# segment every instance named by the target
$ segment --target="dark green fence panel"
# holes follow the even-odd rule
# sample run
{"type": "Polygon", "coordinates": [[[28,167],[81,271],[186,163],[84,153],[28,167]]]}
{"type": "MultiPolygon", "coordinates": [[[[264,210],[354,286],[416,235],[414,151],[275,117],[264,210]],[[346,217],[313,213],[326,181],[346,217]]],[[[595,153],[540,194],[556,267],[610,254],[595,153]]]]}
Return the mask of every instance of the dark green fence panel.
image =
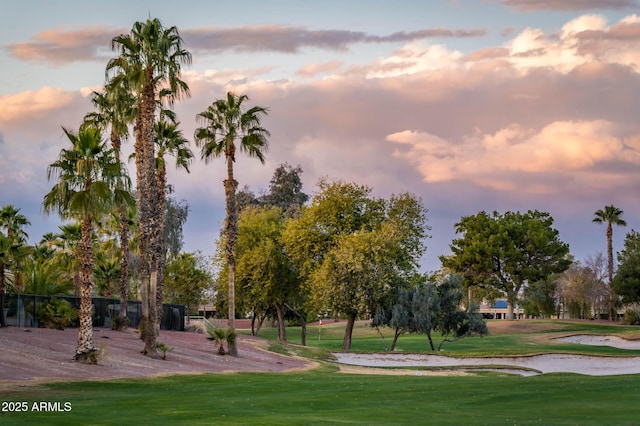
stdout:
{"type": "MultiPolygon", "coordinates": [[[[53,297],[66,300],[75,308],[79,310],[80,298],[68,296],[49,296],[14,294],[4,294],[1,301],[4,323],[9,326],[30,327],[39,327],[37,311],[53,297]]],[[[93,313],[93,326],[111,328],[114,318],[118,317],[120,309],[120,299],[94,297],[92,301],[93,313]]],[[[184,305],[168,304],[163,304],[163,310],[160,323],[160,329],[167,330],[184,331],[184,321],[185,309],[184,305]]],[[[141,320],[141,301],[128,301],[127,306],[127,316],[130,327],[137,328],[141,320]]]]}

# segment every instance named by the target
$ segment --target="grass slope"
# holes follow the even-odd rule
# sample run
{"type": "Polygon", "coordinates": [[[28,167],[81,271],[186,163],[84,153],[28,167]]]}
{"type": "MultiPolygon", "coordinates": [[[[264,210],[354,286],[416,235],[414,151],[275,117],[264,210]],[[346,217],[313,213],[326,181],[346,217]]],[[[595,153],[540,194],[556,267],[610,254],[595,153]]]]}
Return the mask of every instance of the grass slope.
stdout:
{"type": "MultiPolygon", "coordinates": [[[[567,374],[551,374],[532,377],[523,377],[487,372],[469,376],[384,376],[339,374],[335,365],[325,363],[314,371],[280,374],[259,374],[253,373],[219,374],[94,382],[57,383],[0,391],[0,400],[6,409],[9,402],[27,402],[27,412],[0,412],[1,425],[170,424],[174,425],[237,424],[267,425],[402,424],[473,425],[494,424],[525,425],[598,425],[639,424],[638,396],[640,385],[637,375],[596,377],[567,374]],[[68,403],[72,410],[64,412],[38,412],[31,409],[39,401],[68,403]]],[[[635,328],[584,323],[542,322],[536,323],[522,322],[522,328],[498,331],[482,338],[465,339],[445,346],[449,354],[488,353],[495,355],[528,352],[537,353],[560,350],[613,354],[637,352],[584,347],[550,342],[549,338],[561,334],[616,334],[628,337],[639,337],[635,328]]],[[[321,359],[325,349],[340,349],[343,328],[338,323],[323,328],[319,339],[308,336],[309,349],[287,344],[276,344],[280,351],[299,353],[321,359]]],[[[354,347],[359,350],[380,351],[381,340],[375,331],[359,324],[355,334],[354,347]]],[[[401,338],[403,351],[424,351],[427,346],[423,336],[405,336],[401,338]]],[[[295,339],[295,329],[288,329],[289,339],[295,339]]],[[[272,334],[274,330],[264,330],[264,335],[272,334]]]]}

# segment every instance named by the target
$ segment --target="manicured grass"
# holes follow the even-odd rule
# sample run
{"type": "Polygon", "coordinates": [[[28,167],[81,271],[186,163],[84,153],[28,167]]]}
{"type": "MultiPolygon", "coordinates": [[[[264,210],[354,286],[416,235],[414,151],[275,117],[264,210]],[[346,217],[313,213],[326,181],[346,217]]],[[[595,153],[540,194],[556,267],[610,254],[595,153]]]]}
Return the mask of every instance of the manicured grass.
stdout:
{"type": "MultiPolygon", "coordinates": [[[[630,375],[595,377],[570,374],[549,374],[531,377],[485,372],[464,376],[429,376],[425,371],[419,376],[389,376],[339,374],[334,364],[321,361],[321,366],[313,371],[288,373],[258,373],[217,374],[93,382],[55,383],[38,386],[17,387],[0,392],[0,402],[27,402],[27,412],[0,413],[0,425],[50,425],[167,424],[172,425],[237,424],[250,425],[401,424],[473,425],[496,424],[521,425],[566,425],[639,424],[638,395],[640,391],[640,375],[630,375]],[[32,404],[40,401],[70,405],[71,412],[35,412],[32,404]]],[[[470,338],[445,345],[446,353],[456,355],[485,354],[496,355],[553,352],[559,351],[615,355],[638,355],[640,351],[627,351],[552,342],[549,338],[561,333],[580,334],[615,334],[631,337],[638,337],[637,328],[588,323],[556,322],[521,323],[524,328],[499,332],[480,338],[470,338]]],[[[329,350],[341,350],[344,324],[323,324],[319,340],[316,328],[310,328],[306,346],[275,342],[275,330],[265,328],[260,335],[274,339],[271,346],[274,350],[324,360],[329,350]]],[[[354,335],[354,349],[361,351],[384,351],[380,335],[364,323],[358,323],[354,335]]],[[[415,352],[428,351],[425,336],[402,336],[400,342],[401,350],[415,352]]],[[[287,329],[289,339],[294,342],[299,338],[300,328],[287,329]]]]}
{"type": "Polygon", "coordinates": [[[282,374],[238,374],[183,376],[137,380],[48,384],[39,388],[0,393],[1,401],[51,401],[70,402],[71,412],[33,412],[0,414],[0,424],[7,425],[165,424],[178,425],[225,424],[296,425],[351,424],[431,424],[444,425],[517,424],[566,425],[638,424],[637,396],[640,389],[638,376],[591,377],[574,375],[554,374],[527,378],[488,373],[464,377],[343,375],[326,367],[316,371],[282,374]]]}
{"type": "MultiPolygon", "coordinates": [[[[482,337],[469,337],[453,342],[446,342],[443,346],[443,352],[449,355],[462,356],[527,355],[543,353],[575,353],[597,355],[640,355],[640,350],[627,350],[603,346],[591,346],[559,342],[552,339],[560,334],[615,334],[629,338],[640,338],[639,327],[612,325],[589,322],[551,321],[522,321],[521,325],[529,326],[518,332],[491,333],[482,337]]],[[[367,322],[358,322],[354,327],[352,347],[353,352],[382,352],[389,348],[393,337],[392,329],[382,328],[383,339],[376,329],[369,326],[367,322]]],[[[330,322],[320,327],[315,325],[307,328],[307,346],[332,351],[341,351],[345,324],[330,322]]],[[[431,352],[426,335],[407,334],[400,337],[395,352],[431,352]]],[[[300,343],[300,327],[288,327],[287,338],[290,343],[300,343]]],[[[265,328],[260,331],[259,336],[272,340],[277,339],[277,330],[273,328],[265,328]]],[[[436,348],[442,339],[440,335],[434,333],[433,337],[436,348]]]]}

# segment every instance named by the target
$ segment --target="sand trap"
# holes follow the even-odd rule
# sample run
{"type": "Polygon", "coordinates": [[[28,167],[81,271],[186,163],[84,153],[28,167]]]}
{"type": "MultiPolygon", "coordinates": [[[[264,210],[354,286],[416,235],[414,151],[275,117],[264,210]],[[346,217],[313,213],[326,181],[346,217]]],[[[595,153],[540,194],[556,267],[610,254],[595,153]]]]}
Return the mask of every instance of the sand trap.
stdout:
{"type": "MultiPolygon", "coordinates": [[[[338,363],[366,367],[422,367],[441,368],[454,367],[459,370],[467,367],[475,370],[496,371],[527,376],[546,373],[564,372],[596,376],[632,374],[640,374],[640,357],[619,357],[593,356],[566,354],[548,354],[518,357],[502,357],[460,358],[431,354],[413,354],[391,353],[369,354],[345,353],[334,353],[338,363]]],[[[609,346],[631,350],[640,349],[640,340],[628,340],[615,336],[589,335],[576,335],[553,339],[561,342],[603,346],[609,346]]]]}
{"type": "Polygon", "coordinates": [[[621,338],[617,336],[589,335],[575,335],[554,339],[566,343],[572,343],[597,346],[609,346],[622,349],[635,350],[640,350],[640,340],[629,340],[621,338]]]}

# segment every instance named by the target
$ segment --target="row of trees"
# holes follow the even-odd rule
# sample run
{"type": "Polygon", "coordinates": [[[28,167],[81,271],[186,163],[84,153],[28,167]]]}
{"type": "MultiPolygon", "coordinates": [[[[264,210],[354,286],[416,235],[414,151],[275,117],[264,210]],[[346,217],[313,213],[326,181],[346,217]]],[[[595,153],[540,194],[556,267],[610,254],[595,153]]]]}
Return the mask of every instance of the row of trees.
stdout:
{"type": "Polygon", "coordinates": [[[619,254],[620,270],[615,275],[612,245],[613,225],[626,226],[621,216],[623,212],[612,204],[595,212],[593,222],[606,224],[607,252],[606,261],[601,254],[587,259],[584,265],[573,260],[569,253],[569,247],[559,239],[558,231],[553,228],[553,220],[548,213],[538,211],[497,213],[489,214],[483,212],[462,218],[456,225],[456,232],[462,235],[451,243],[452,255],[440,257],[444,268],[464,274],[466,287],[475,290],[476,298],[493,299],[506,296],[508,307],[507,318],[513,319],[513,309],[516,304],[523,305],[526,314],[550,316],[568,314],[573,317],[584,318],[603,315],[615,320],[622,295],[625,301],[633,301],[635,252],[634,254],[634,232],[628,235],[624,250],[619,254]]]}
{"type": "MultiPolygon", "coordinates": [[[[106,82],[103,91],[94,93],[92,98],[96,110],[87,114],[78,131],[63,129],[71,146],[62,150],[58,159],[48,167],[48,176],[55,184],[42,202],[46,213],[56,212],[64,219],[79,221],[81,232],[79,253],[80,325],[76,359],[87,360],[95,350],[92,339],[90,300],[93,291],[94,255],[92,240],[97,224],[110,214],[117,213],[119,224],[118,240],[120,253],[120,296],[123,301],[129,298],[129,270],[131,229],[130,212],[135,200],[137,267],[142,304],[141,333],[145,346],[142,352],[157,357],[156,342],[159,329],[158,311],[162,298],[166,253],[164,218],[167,188],[165,155],[174,155],[177,166],[188,170],[193,155],[179,128],[179,123],[170,107],[178,100],[189,95],[188,85],[181,78],[181,66],[191,63],[191,54],[183,48],[182,40],[176,27],[165,28],[157,18],[134,24],[130,33],[114,37],[111,46],[119,54],[106,65],[106,82]],[[136,188],[132,193],[130,181],[121,159],[121,144],[128,137],[131,126],[135,140],[136,188]],[[102,136],[104,131],[109,133],[110,147],[102,136]]],[[[225,228],[228,244],[227,257],[230,273],[229,295],[233,298],[233,275],[235,236],[235,195],[237,184],[233,175],[236,147],[264,161],[268,132],[259,124],[267,109],[260,107],[242,109],[247,97],[228,93],[226,98],[216,101],[197,117],[202,126],[195,131],[195,143],[202,148],[202,157],[206,162],[217,156],[225,156],[228,174],[224,183],[227,202],[227,222],[225,228]]],[[[127,325],[125,304],[121,304],[118,325],[123,328],[127,325]]],[[[230,326],[233,327],[233,303],[230,303],[230,326]]]]}
{"type": "MultiPolygon", "coordinates": [[[[245,108],[246,96],[229,93],[197,116],[200,125],[193,136],[205,162],[223,155],[228,172],[225,180],[226,220],[219,246],[226,283],[225,295],[230,329],[234,332],[236,312],[236,279],[249,294],[254,313],[260,306],[273,308],[282,328],[285,307],[304,321],[310,310],[330,310],[348,317],[343,347],[350,347],[351,332],[356,316],[397,298],[400,291],[415,279],[426,236],[426,210],[413,194],[394,195],[388,200],[372,197],[370,187],[322,180],[310,205],[297,208],[307,200],[298,189],[298,197],[280,205],[276,191],[250,209],[242,209],[239,234],[237,186],[233,171],[237,150],[264,162],[269,132],[260,124],[268,109],[257,106],[245,108]]],[[[82,298],[77,359],[86,359],[94,350],[89,306],[95,272],[93,242],[97,224],[116,212],[119,223],[118,240],[120,247],[120,297],[127,301],[129,285],[130,209],[136,201],[138,268],[142,306],[142,335],[145,353],[157,357],[158,307],[162,300],[166,253],[164,219],[167,188],[165,155],[174,154],[178,166],[188,170],[193,155],[170,107],[178,100],[189,95],[189,87],[181,78],[181,66],[191,63],[191,54],[184,49],[177,27],[165,28],[157,18],[135,23],[130,33],[114,37],[111,45],[119,55],[107,63],[105,89],[92,97],[97,111],[87,114],[78,131],[63,129],[71,145],[48,168],[48,177],[56,182],[43,201],[45,212],[57,212],[62,218],[76,220],[80,227],[77,287],[82,298]],[[135,140],[136,188],[134,194],[120,156],[121,145],[132,127],[135,140]],[[105,132],[109,133],[110,147],[102,137],[105,132]]],[[[464,235],[452,243],[453,256],[441,258],[445,268],[464,274],[467,285],[490,288],[506,295],[511,310],[525,284],[541,281],[569,268],[568,246],[560,241],[549,214],[531,211],[524,214],[507,212],[503,215],[483,213],[462,218],[455,230],[464,235]]],[[[20,280],[16,247],[20,237],[13,231],[2,236],[2,263],[13,263],[14,283],[20,280]]],[[[612,254],[609,246],[609,283],[613,282],[612,254]]],[[[121,309],[119,326],[126,327],[126,310],[121,309]]],[[[599,220],[613,223],[604,212],[599,220]]],[[[4,290],[4,275],[0,275],[0,290],[4,290]]],[[[240,201],[256,204],[252,199],[240,197],[240,201]]],[[[296,170],[283,168],[284,177],[296,170]]],[[[238,353],[233,344],[229,352],[238,353]]]]}
{"type": "MultiPolygon", "coordinates": [[[[396,337],[407,331],[423,332],[430,338],[432,330],[459,335],[483,331],[477,315],[464,313],[460,307],[462,289],[454,276],[438,279],[429,279],[419,272],[419,261],[426,248],[424,244],[429,228],[426,216],[427,211],[418,197],[408,193],[393,195],[388,199],[373,197],[371,188],[353,183],[321,179],[309,204],[304,203],[308,197],[302,192],[300,175],[303,170],[284,164],[275,171],[268,193],[257,198],[247,187],[240,192],[241,208],[239,213],[236,258],[237,309],[240,314],[252,314],[252,328],[255,333],[266,317],[272,317],[277,323],[279,340],[286,340],[286,319],[292,320],[302,325],[302,343],[305,344],[307,319],[331,315],[347,317],[342,348],[350,350],[353,326],[357,318],[370,317],[376,327],[391,326],[396,329],[396,337]],[[421,302],[403,303],[409,291],[419,295],[429,291],[440,296],[431,298],[427,306],[421,302]],[[394,316],[393,312],[402,312],[402,317],[394,316]]],[[[218,241],[218,306],[221,311],[230,301],[227,288],[229,270],[224,254],[227,236],[225,232],[218,241]]]]}

